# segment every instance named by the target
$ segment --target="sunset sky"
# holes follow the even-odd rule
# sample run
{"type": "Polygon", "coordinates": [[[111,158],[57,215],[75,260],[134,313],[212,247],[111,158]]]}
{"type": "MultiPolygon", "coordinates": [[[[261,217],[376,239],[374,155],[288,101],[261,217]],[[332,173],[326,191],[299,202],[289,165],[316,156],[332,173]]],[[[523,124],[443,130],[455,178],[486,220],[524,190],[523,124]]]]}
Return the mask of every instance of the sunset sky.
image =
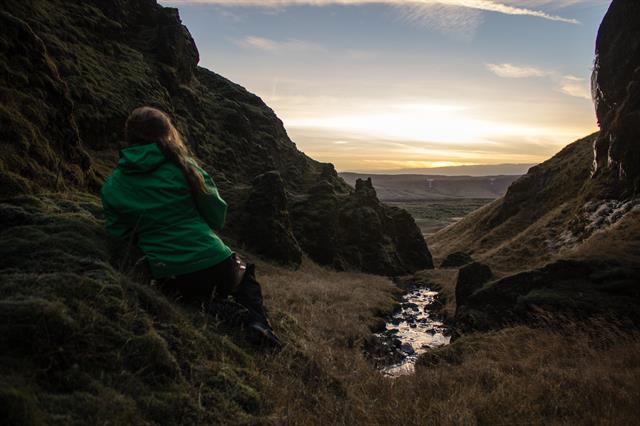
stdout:
{"type": "Polygon", "coordinates": [[[374,171],[472,164],[533,163],[545,160],[567,144],[597,129],[589,88],[596,31],[610,1],[601,0],[379,0],[165,0],[162,5],[178,7],[200,50],[200,64],[248,88],[273,108],[300,149],[317,160],[334,163],[339,171],[374,171]]]}

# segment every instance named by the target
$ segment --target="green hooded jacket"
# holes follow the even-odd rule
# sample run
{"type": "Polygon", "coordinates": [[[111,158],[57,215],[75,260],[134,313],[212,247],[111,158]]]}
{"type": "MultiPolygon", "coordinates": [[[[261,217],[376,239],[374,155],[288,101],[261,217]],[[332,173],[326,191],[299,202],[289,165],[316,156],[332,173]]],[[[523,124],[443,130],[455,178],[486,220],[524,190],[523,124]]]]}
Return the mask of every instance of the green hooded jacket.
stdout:
{"type": "Polygon", "coordinates": [[[233,253],[213,231],[222,229],[225,221],[227,205],[220,196],[212,180],[204,170],[197,168],[203,174],[210,193],[201,193],[194,197],[184,173],[175,165],[167,160],[156,143],[129,147],[120,151],[120,158],[117,167],[106,180],[101,191],[107,230],[113,235],[136,242],[144,253],[154,278],[163,278],[193,272],[217,265],[233,253]]]}

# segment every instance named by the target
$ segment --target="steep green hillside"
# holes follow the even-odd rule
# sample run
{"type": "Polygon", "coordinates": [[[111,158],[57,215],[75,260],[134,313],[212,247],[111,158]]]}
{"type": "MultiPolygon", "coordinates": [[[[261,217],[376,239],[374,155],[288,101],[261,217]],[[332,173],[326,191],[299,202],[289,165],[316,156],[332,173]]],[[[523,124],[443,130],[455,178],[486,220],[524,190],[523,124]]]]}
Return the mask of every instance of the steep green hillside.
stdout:
{"type": "Polygon", "coordinates": [[[4,424],[103,424],[123,424],[230,423],[244,424],[260,413],[262,405],[258,392],[261,385],[257,372],[251,369],[251,356],[230,341],[211,318],[177,305],[146,284],[142,284],[131,263],[120,254],[122,247],[107,238],[103,229],[100,202],[93,196],[52,194],[40,197],[22,196],[0,206],[0,344],[2,348],[0,374],[0,408],[4,424]]]}

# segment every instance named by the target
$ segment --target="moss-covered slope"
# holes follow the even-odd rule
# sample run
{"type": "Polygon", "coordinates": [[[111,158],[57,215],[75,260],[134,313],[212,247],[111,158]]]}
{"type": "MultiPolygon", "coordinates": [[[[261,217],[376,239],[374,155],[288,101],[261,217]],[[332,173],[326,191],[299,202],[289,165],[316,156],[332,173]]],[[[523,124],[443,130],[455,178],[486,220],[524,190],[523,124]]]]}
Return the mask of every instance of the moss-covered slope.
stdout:
{"type": "Polygon", "coordinates": [[[258,392],[261,385],[250,356],[232,342],[210,317],[173,303],[149,286],[135,281],[131,263],[116,253],[124,253],[104,234],[99,201],[95,197],[52,195],[37,197],[25,196],[0,205],[0,347],[0,408],[4,424],[186,424],[249,423],[259,417],[262,405],[258,392]]]}

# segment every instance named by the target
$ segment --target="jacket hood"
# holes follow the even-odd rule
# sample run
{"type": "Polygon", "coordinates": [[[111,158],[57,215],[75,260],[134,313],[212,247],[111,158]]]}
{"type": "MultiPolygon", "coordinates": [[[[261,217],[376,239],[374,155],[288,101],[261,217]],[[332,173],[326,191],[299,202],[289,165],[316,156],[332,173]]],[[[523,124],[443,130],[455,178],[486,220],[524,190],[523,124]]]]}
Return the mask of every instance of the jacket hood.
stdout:
{"type": "Polygon", "coordinates": [[[126,148],[120,150],[120,159],[118,162],[118,168],[122,170],[125,173],[145,173],[155,169],[167,160],[166,158],[156,143],[152,143],[144,145],[137,145],[126,148]]]}

